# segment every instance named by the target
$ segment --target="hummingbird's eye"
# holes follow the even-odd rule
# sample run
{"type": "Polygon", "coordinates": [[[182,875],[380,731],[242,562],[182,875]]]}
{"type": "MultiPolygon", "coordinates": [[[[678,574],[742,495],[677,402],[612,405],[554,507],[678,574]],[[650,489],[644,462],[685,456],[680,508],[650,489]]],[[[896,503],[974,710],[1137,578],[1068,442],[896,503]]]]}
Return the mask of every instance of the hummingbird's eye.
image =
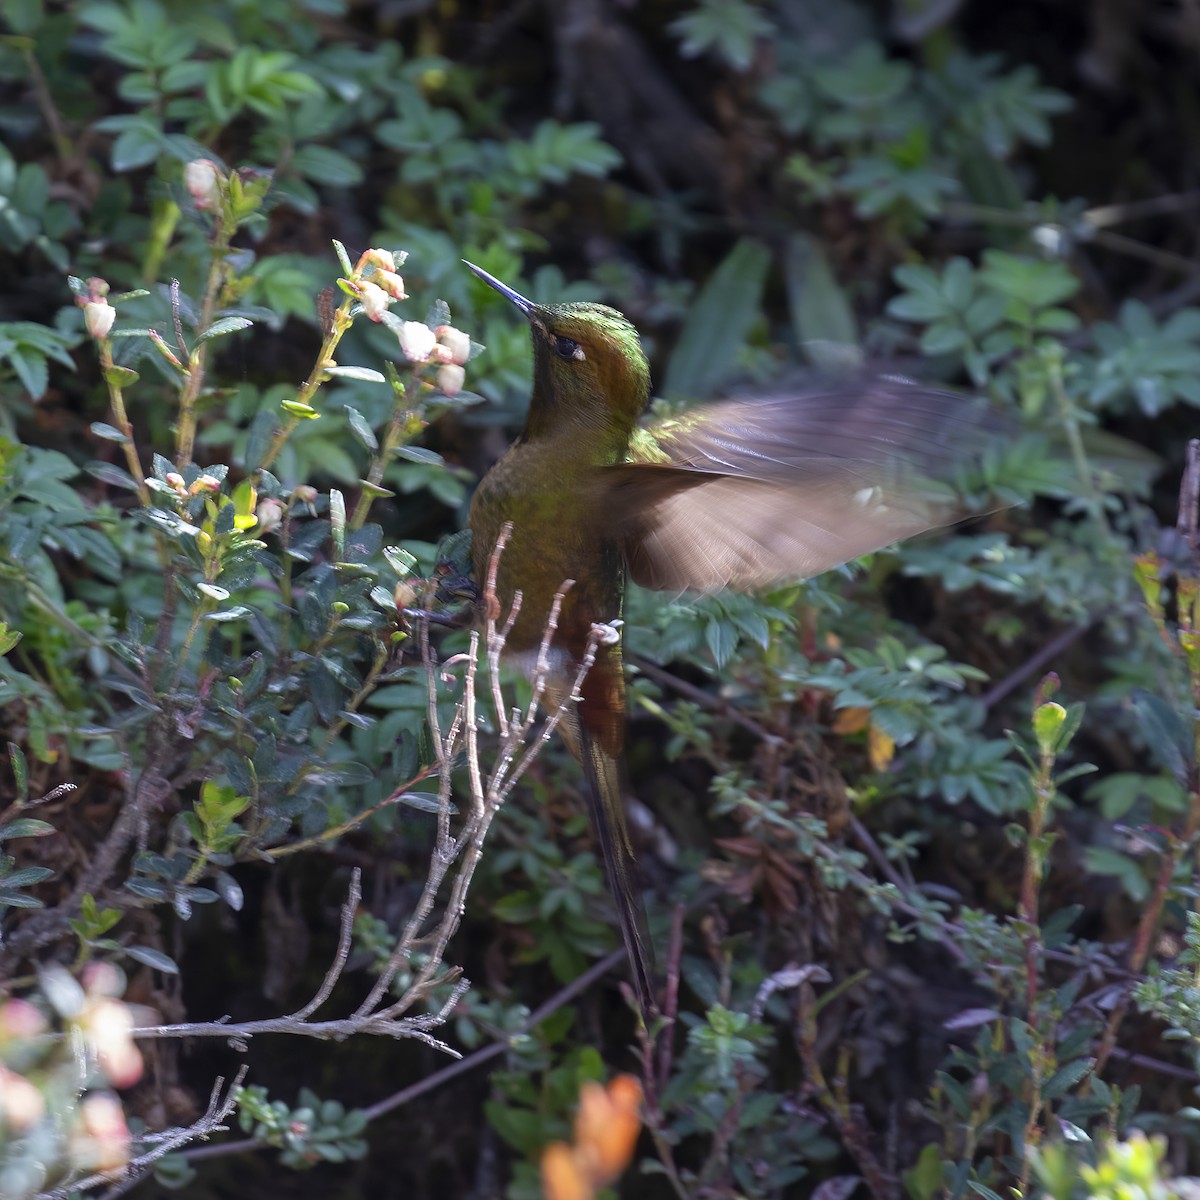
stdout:
{"type": "Polygon", "coordinates": [[[568,338],[556,336],[554,342],[556,352],[560,357],[570,360],[583,361],[585,357],[583,350],[578,343],[568,338]]]}

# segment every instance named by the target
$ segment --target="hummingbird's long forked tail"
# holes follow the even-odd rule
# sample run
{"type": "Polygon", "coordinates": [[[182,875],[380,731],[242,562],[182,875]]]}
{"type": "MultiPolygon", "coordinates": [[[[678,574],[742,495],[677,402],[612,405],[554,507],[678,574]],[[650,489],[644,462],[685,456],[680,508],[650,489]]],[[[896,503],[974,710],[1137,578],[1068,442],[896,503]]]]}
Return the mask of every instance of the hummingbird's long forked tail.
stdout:
{"type": "Polygon", "coordinates": [[[579,756],[584,771],[591,824],[598,844],[609,892],[615,905],[622,938],[626,946],[636,994],[643,1018],[648,1023],[659,1010],[653,984],[654,963],[644,910],[636,884],[636,865],[629,837],[622,793],[620,759],[609,754],[587,730],[584,722],[578,722],[579,756]]]}

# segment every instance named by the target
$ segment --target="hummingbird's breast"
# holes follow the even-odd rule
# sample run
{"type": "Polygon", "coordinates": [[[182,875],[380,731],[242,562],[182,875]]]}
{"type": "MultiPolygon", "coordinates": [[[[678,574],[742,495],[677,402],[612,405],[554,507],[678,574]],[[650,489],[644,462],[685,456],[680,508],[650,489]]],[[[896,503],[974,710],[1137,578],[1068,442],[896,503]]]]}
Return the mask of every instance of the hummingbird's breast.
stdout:
{"type": "Polygon", "coordinates": [[[574,650],[576,627],[586,617],[583,641],[592,622],[618,618],[624,577],[618,553],[606,535],[601,514],[596,513],[582,473],[592,468],[565,463],[552,447],[518,442],[487,474],[476,489],[469,514],[474,568],[479,582],[486,580],[489,561],[504,523],[512,523],[512,532],[501,559],[497,576],[497,591],[504,620],[516,589],[522,593],[521,611],[510,636],[510,649],[516,652],[539,644],[554,598],[566,580],[575,580],[565,598],[559,624],[566,646],[574,650]]]}
{"type": "MultiPolygon", "coordinates": [[[[521,594],[520,610],[506,641],[505,657],[532,675],[556,594],[568,581],[550,650],[550,689],[560,703],[567,698],[594,623],[615,621],[621,614],[625,569],[619,547],[610,534],[612,516],[599,511],[588,476],[595,466],[573,462],[553,444],[537,441],[516,443],[482,480],[475,493],[469,514],[474,572],[482,587],[496,543],[505,522],[513,529],[498,565],[496,590],[501,625],[507,620],[516,592],[521,594]]],[[[595,663],[584,684],[579,717],[610,753],[618,753],[623,738],[624,686],[619,643],[598,647],[595,663]]]]}

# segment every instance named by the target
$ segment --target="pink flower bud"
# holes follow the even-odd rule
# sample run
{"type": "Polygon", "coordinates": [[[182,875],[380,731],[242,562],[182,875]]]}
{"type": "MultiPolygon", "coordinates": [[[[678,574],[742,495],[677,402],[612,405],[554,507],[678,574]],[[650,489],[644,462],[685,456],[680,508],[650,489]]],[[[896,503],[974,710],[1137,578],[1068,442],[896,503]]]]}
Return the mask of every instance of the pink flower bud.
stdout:
{"type": "Polygon", "coordinates": [[[202,474],[192,483],[188,489],[189,495],[195,495],[201,493],[217,493],[220,489],[220,481],[208,474],[202,474]]]}
{"type": "Polygon", "coordinates": [[[376,284],[386,292],[393,300],[400,301],[407,298],[402,277],[394,271],[379,268],[372,277],[371,282],[376,284]]]}
{"type": "Polygon", "coordinates": [[[427,362],[433,354],[436,344],[436,338],[433,330],[423,323],[409,321],[401,324],[397,332],[401,348],[406,358],[414,362],[427,362]]]}
{"type": "Polygon", "coordinates": [[[182,475],[176,472],[168,472],[164,477],[164,481],[177,495],[184,496],[187,492],[186,484],[182,475]]]}
{"type": "Polygon", "coordinates": [[[89,335],[98,340],[106,338],[112,328],[115,318],[115,310],[102,299],[89,301],[83,305],[85,327],[89,335]]]}
{"type": "Polygon", "coordinates": [[[284,506],[279,500],[268,498],[261,501],[256,510],[256,515],[258,523],[258,533],[263,534],[273,531],[281,525],[284,511],[284,506]]]}
{"type": "Polygon", "coordinates": [[[12,999],[0,1007],[0,1039],[28,1039],[44,1032],[46,1028],[46,1018],[36,1006],[22,999],[12,999]]]}
{"type": "Polygon", "coordinates": [[[390,303],[391,299],[384,289],[371,282],[362,282],[357,285],[357,291],[365,313],[372,321],[380,322],[390,303]]]}
{"type": "Polygon", "coordinates": [[[142,1056],[130,1036],[134,1024],[131,1009],[119,1000],[107,997],[88,1001],[79,1019],[87,1043],[92,1050],[110,1083],[117,1087],[129,1087],[141,1077],[143,1066],[142,1056]]]}
{"type": "Polygon", "coordinates": [[[456,396],[462,389],[465,379],[465,370],[461,365],[453,364],[446,364],[439,368],[437,375],[438,386],[445,395],[451,397],[456,396]]]}
{"type": "Polygon", "coordinates": [[[104,1093],[91,1093],[85,1097],[80,1107],[81,1139],[73,1148],[73,1156],[80,1167],[103,1172],[116,1171],[125,1165],[130,1155],[130,1136],[121,1104],[117,1097],[104,1093]]]}
{"type": "Polygon", "coordinates": [[[93,962],[86,967],[81,978],[85,991],[90,995],[114,997],[121,995],[124,990],[125,982],[121,972],[109,962],[93,962]]]}
{"type": "Polygon", "coordinates": [[[453,326],[441,325],[435,331],[438,341],[450,354],[450,362],[460,366],[466,363],[470,356],[471,348],[470,336],[453,326]]]}
{"type": "Polygon", "coordinates": [[[184,170],[184,182],[198,209],[205,210],[211,208],[220,201],[223,177],[216,163],[208,159],[197,159],[188,163],[184,170]]]}
{"type": "Polygon", "coordinates": [[[0,1121],[19,1134],[39,1121],[45,1112],[45,1101],[40,1091],[24,1076],[0,1066],[0,1121]]]}
{"type": "Polygon", "coordinates": [[[316,488],[311,485],[299,485],[292,492],[293,497],[300,503],[308,505],[312,505],[316,500],[318,493],[316,488]]]}

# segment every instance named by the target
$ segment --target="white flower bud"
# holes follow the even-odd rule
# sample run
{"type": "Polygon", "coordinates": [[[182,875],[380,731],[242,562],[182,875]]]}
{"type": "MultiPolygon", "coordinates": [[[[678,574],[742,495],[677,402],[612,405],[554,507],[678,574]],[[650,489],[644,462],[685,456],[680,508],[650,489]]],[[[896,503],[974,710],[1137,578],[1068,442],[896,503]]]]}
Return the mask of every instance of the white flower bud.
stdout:
{"type": "Polygon", "coordinates": [[[402,323],[396,332],[404,355],[412,362],[427,362],[433,354],[437,343],[434,331],[423,323],[410,321],[402,323]]]}
{"type": "Polygon", "coordinates": [[[115,318],[115,310],[104,299],[88,301],[83,307],[85,327],[90,336],[99,340],[107,337],[113,325],[115,318]]]}
{"type": "Polygon", "coordinates": [[[471,341],[469,336],[464,332],[452,326],[442,324],[435,331],[439,342],[450,352],[451,362],[460,366],[466,363],[470,356],[471,348],[471,341]]]}
{"type": "Polygon", "coordinates": [[[223,177],[216,163],[209,159],[197,159],[188,163],[184,170],[184,182],[198,209],[206,210],[219,203],[221,195],[221,184],[223,177]]]}
{"type": "Polygon", "coordinates": [[[437,382],[439,387],[444,394],[450,397],[456,396],[462,389],[465,378],[465,371],[462,366],[455,364],[447,364],[440,367],[437,373],[437,382]]]}
{"type": "Polygon", "coordinates": [[[357,285],[357,291],[365,313],[373,321],[380,323],[392,300],[382,288],[371,282],[362,282],[357,285]]]}

